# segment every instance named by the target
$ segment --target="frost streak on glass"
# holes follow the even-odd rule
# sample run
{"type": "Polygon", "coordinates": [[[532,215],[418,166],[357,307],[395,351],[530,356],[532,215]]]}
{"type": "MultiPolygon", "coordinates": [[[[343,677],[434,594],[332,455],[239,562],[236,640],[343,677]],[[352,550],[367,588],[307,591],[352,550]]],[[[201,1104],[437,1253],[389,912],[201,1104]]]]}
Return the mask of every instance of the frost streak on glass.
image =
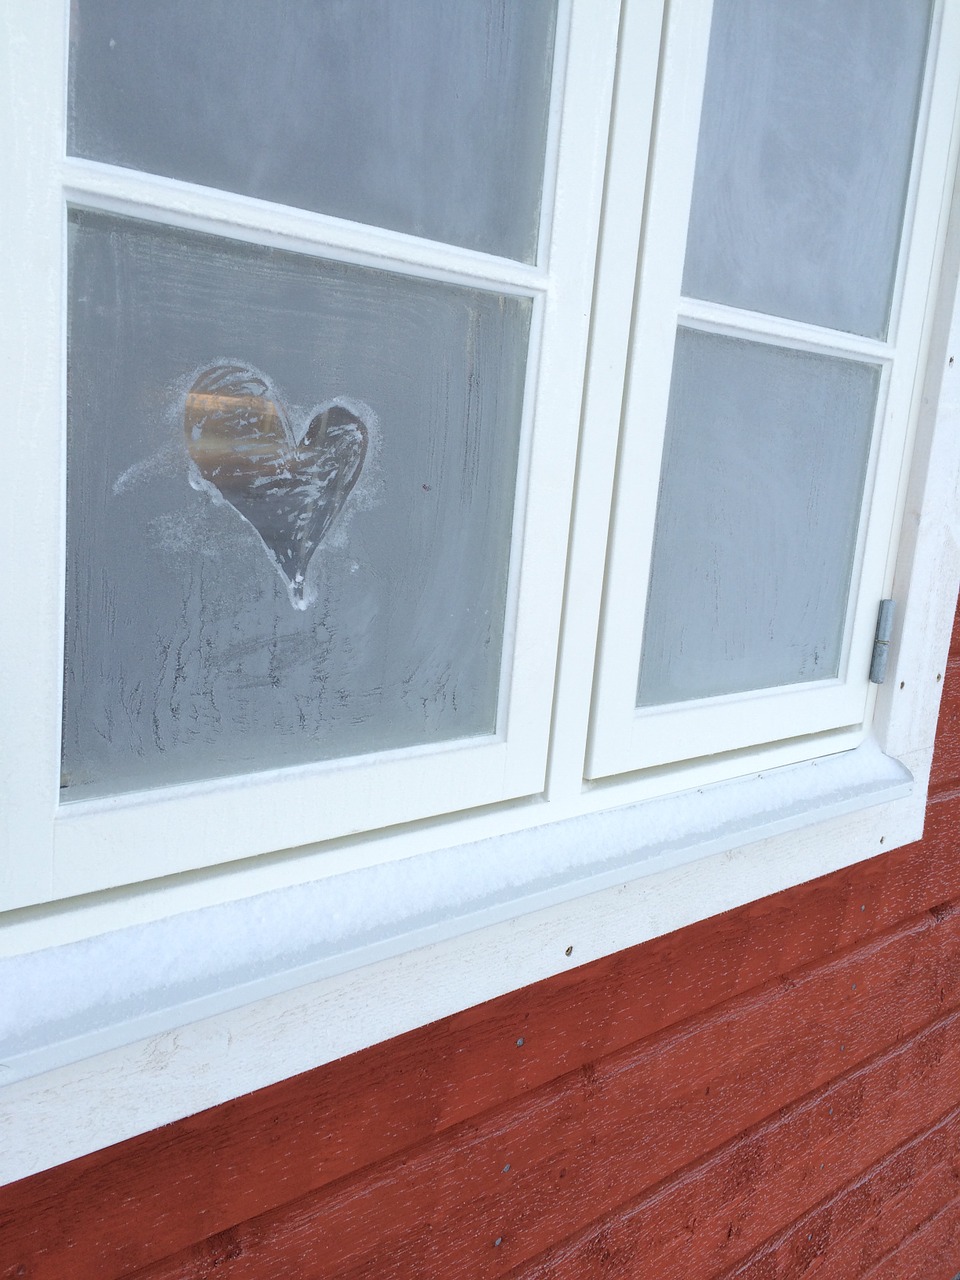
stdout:
{"type": "Polygon", "coordinates": [[[874,337],[886,336],[903,219],[931,15],[931,0],[809,0],[802,4],[763,0],[718,0],[715,4],[683,287],[686,295],[874,337]]]}
{"type": "Polygon", "coordinates": [[[68,519],[63,781],[70,799],[489,733],[495,728],[531,300],[394,275],[92,213],[74,212],[70,224],[68,519]],[[258,512],[243,476],[275,490],[266,512],[258,512]],[[312,484],[317,504],[309,520],[303,490],[312,484]],[[266,402],[286,418],[285,438],[266,402]],[[228,423],[202,418],[223,411],[228,423]]]}
{"type": "Polygon", "coordinates": [[[168,0],[159,5],[117,0],[73,0],[71,24],[69,151],[74,154],[531,262],[536,250],[556,21],[556,0],[284,0],[281,5],[254,0],[168,0]]]}
{"type": "Polygon", "coordinates": [[[817,680],[837,675],[879,379],[876,366],[681,328],[675,356],[637,703],[648,706],[817,680]]]}

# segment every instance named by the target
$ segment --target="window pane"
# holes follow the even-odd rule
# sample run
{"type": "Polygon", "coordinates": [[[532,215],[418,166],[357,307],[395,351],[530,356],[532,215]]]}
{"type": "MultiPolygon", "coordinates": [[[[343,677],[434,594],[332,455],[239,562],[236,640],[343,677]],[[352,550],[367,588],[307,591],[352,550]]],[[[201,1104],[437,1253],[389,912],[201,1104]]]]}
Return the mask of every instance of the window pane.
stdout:
{"type": "Polygon", "coordinates": [[[119,0],[75,0],[72,6],[70,153],[529,261],[535,257],[554,41],[556,0],[321,0],[202,0],[171,0],[159,6],[119,0]]]}
{"type": "Polygon", "coordinates": [[[67,594],[63,771],[70,798],[490,733],[496,716],[530,301],[257,247],[93,213],[71,214],[67,594]]]}
{"type": "Polygon", "coordinates": [[[637,705],[653,705],[827,678],[837,674],[879,378],[876,366],[681,328],[676,346],[637,705]]]}
{"type": "Polygon", "coordinates": [[[875,337],[886,335],[930,22],[931,0],[812,0],[800,5],[768,0],[718,0],[715,4],[683,287],[687,295],[875,337]]]}

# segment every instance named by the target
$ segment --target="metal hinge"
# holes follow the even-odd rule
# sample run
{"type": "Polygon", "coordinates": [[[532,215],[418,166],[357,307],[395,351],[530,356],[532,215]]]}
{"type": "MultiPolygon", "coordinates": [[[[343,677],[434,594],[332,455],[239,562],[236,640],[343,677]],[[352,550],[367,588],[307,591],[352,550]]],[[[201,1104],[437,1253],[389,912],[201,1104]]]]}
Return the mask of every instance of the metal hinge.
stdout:
{"type": "Polygon", "coordinates": [[[893,599],[880,600],[869,679],[876,684],[882,684],[885,678],[890,642],[892,636],[895,611],[895,603],[893,599]]]}

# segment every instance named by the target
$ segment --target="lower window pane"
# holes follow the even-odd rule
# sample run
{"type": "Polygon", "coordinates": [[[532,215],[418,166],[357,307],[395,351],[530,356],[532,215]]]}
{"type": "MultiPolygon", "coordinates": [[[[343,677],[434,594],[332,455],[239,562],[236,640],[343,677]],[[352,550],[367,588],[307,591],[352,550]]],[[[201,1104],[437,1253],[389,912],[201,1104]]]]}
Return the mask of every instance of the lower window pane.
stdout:
{"type": "Polygon", "coordinates": [[[68,518],[63,754],[63,785],[72,799],[489,733],[495,731],[516,473],[531,301],[75,210],[70,223],[68,518]]]}
{"type": "Polygon", "coordinates": [[[879,382],[879,369],[873,365],[681,328],[677,337],[638,690],[639,707],[819,680],[837,675],[879,382]]]}

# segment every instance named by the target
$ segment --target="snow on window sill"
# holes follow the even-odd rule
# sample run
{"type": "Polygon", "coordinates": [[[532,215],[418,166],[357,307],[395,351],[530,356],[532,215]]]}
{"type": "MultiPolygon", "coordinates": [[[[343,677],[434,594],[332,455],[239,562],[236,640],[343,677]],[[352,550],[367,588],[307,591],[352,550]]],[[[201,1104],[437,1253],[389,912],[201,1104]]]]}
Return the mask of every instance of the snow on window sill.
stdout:
{"type": "MultiPolygon", "coordinates": [[[[612,888],[733,849],[911,795],[914,783],[909,771],[870,740],[854,750],[642,803],[577,817],[333,876],[305,886],[284,888],[0,960],[0,1083],[6,1085],[371,964],[612,888]]],[[[704,901],[702,917],[724,908],[704,901]]]]}

